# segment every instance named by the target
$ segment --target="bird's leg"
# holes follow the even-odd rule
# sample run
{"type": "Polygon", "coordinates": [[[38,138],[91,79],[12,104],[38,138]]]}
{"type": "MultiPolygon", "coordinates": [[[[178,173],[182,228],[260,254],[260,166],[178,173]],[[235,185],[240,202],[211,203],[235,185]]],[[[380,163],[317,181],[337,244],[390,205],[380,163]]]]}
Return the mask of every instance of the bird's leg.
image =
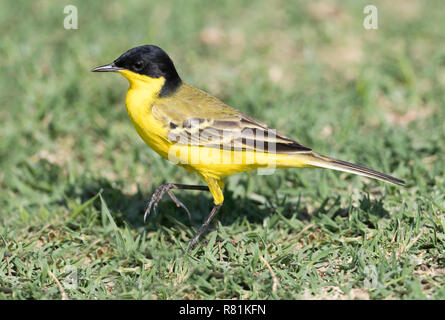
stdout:
{"type": "Polygon", "coordinates": [[[219,205],[214,205],[214,206],[207,219],[201,226],[198,231],[190,242],[189,245],[190,249],[193,250],[193,249],[197,244],[197,242],[199,238],[205,231],[210,223],[213,219],[216,214],[219,210],[222,205],[223,204],[217,204],[219,205]]]}
{"type": "Polygon", "coordinates": [[[179,200],[176,197],[171,190],[174,189],[181,189],[194,190],[209,191],[209,188],[206,186],[191,185],[177,184],[170,183],[166,183],[161,185],[156,189],[147,205],[144,215],[144,222],[149,214],[150,214],[152,207],[156,214],[156,209],[159,202],[162,198],[166,192],[175,203],[178,207],[182,207],[187,213],[191,220],[191,215],[187,207],[179,200]]]}
{"type": "MultiPolygon", "coordinates": [[[[171,190],[174,189],[181,189],[192,190],[209,191],[209,188],[206,186],[190,185],[167,183],[161,185],[156,189],[147,205],[144,216],[144,222],[149,214],[150,214],[152,207],[156,214],[156,209],[159,202],[162,198],[166,192],[175,203],[178,207],[182,207],[187,213],[191,220],[191,215],[187,207],[179,200],[176,197],[171,190]]],[[[197,244],[197,242],[200,237],[206,230],[213,219],[221,207],[223,203],[216,205],[215,204],[206,220],[201,226],[189,244],[190,249],[193,249],[197,244]]]]}

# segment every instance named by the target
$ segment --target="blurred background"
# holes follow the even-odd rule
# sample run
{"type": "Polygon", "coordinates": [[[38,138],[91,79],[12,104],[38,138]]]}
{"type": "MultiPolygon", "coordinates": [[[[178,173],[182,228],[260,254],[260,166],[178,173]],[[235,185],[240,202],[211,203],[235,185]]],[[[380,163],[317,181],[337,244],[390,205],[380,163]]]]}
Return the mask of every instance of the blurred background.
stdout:
{"type": "MultiPolygon", "coordinates": [[[[225,216],[233,223],[242,212],[247,218],[258,217],[259,226],[268,207],[276,207],[310,216],[326,204],[340,208],[351,204],[360,206],[365,194],[372,199],[384,198],[385,210],[390,213],[400,208],[401,203],[410,210],[431,204],[442,213],[444,206],[445,76],[444,1],[372,1],[378,10],[378,30],[366,30],[363,26],[365,1],[241,1],[237,0],[219,1],[192,0],[182,1],[115,1],[38,0],[34,1],[0,1],[0,202],[0,224],[22,235],[31,223],[37,228],[64,223],[77,207],[102,190],[104,199],[120,225],[124,220],[140,233],[145,227],[140,220],[145,201],[160,182],[197,183],[197,178],[163,160],[141,141],[128,118],[124,105],[127,81],[118,75],[90,73],[93,67],[111,62],[128,49],[142,44],[157,44],[171,56],[183,80],[214,95],[230,105],[261,120],[316,151],[392,174],[408,181],[408,189],[397,189],[346,174],[310,169],[281,171],[272,176],[258,176],[254,172],[233,177],[227,183],[225,216]],[[64,7],[72,4],[78,9],[78,30],[64,29],[64,7]],[[237,199],[249,199],[240,208],[237,199]]],[[[193,224],[198,224],[206,214],[210,199],[207,195],[196,195],[197,200],[184,201],[197,213],[193,224]]],[[[189,225],[185,215],[166,202],[162,210],[189,225]]],[[[162,225],[166,216],[157,215],[151,226],[162,225]]]]}

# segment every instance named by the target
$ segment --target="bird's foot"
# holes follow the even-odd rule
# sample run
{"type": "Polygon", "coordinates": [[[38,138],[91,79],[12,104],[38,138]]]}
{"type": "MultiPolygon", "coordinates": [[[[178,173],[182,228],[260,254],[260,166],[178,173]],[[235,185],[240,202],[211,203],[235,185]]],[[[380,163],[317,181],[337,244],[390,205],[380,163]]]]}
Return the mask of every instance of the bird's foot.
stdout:
{"type": "MultiPolygon", "coordinates": [[[[193,239],[189,242],[189,246],[190,250],[193,250],[196,246],[198,243],[197,239],[193,239]]],[[[217,243],[221,243],[225,241],[225,239],[221,238],[216,238],[215,241],[217,243]]],[[[201,243],[203,247],[204,246],[207,246],[210,241],[211,240],[206,240],[201,243]]]]}
{"type": "Polygon", "coordinates": [[[189,243],[189,249],[190,251],[194,250],[198,243],[197,239],[193,238],[189,243]]]}
{"type": "Polygon", "coordinates": [[[171,190],[176,188],[178,187],[174,184],[170,183],[166,183],[161,185],[157,188],[156,189],[147,205],[144,215],[144,222],[149,214],[150,215],[152,207],[156,215],[156,211],[157,207],[164,194],[167,193],[173,201],[177,206],[178,207],[182,207],[187,213],[190,220],[191,220],[191,215],[187,207],[179,200],[176,197],[171,190]]]}

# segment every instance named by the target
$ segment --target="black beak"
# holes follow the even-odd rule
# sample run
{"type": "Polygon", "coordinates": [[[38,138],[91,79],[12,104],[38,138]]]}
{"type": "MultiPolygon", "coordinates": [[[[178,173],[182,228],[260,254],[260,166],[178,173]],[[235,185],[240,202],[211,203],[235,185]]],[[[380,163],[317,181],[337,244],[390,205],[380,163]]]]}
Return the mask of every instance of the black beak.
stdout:
{"type": "Polygon", "coordinates": [[[111,63],[109,64],[97,67],[92,69],[91,72],[116,72],[120,70],[123,70],[123,68],[116,67],[114,63],[111,63]]]}

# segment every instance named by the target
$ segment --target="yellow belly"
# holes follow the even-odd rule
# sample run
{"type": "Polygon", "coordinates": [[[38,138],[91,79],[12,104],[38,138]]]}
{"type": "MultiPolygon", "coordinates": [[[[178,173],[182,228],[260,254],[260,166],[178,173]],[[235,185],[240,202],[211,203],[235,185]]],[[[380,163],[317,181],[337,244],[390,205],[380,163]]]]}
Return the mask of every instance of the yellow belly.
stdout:
{"type": "Polygon", "coordinates": [[[258,169],[270,169],[296,167],[306,167],[304,161],[297,156],[285,154],[280,154],[252,151],[235,151],[223,149],[194,146],[189,146],[178,144],[173,144],[169,146],[168,159],[172,162],[193,171],[196,171],[203,175],[219,179],[241,172],[258,169]]]}

